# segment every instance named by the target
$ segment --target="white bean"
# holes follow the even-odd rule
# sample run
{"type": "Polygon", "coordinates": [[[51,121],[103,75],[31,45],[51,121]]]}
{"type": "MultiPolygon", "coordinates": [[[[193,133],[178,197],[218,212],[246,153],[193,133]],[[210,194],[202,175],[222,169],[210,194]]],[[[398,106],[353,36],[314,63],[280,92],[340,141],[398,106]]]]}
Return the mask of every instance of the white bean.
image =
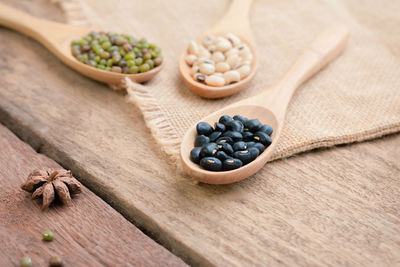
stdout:
{"type": "Polygon", "coordinates": [[[213,53],[211,57],[212,60],[216,63],[220,62],[225,60],[225,57],[223,53],[218,51],[218,52],[213,53]]]}
{"type": "Polygon", "coordinates": [[[249,65],[244,65],[240,66],[237,70],[240,74],[240,79],[242,79],[246,77],[250,72],[251,69],[249,65]]]}
{"type": "Polygon", "coordinates": [[[239,52],[240,51],[236,48],[233,48],[229,50],[225,53],[226,58],[227,57],[228,57],[234,54],[238,54],[239,52]]]}
{"type": "Polygon", "coordinates": [[[210,46],[215,38],[216,37],[210,36],[208,36],[204,38],[203,41],[203,45],[206,47],[210,46]]]}
{"type": "Polygon", "coordinates": [[[206,58],[199,58],[199,60],[198,60],[200,64],[203,63],[211,64],[215,64],[213,60],[206,58]]]}
{"type": "Polygon", "coordinates": [[[244,57],[250,54],[251,54],[251,50],[250,49],[247,45],[243,44],[243,45],[239,47],[239,55],[242,57],[244,57]]]}
{"type": "MultiPolygon", "coordinates": [[[[252,54],[250,54],[244,57],[242,57],[242,60],[246,62],[251,62],[253,59],[253,58],[252,54]]],[[[251,63],[247,63],[249,64],[251,63]]]]}
{"type": "Polygon", "coordinates": [[[225,83],[225,81],[223,77],[220,77],[216,75],[211,75],[207,77],[205,81],[207,85],[214,86],[223,86],[225,83]]]}
{"type": "Polygon", "coordinates": [[[193,76],[193,77],[196,81],[203,82],[205,81],[206,77],[204,74],[200,73],[195,73],[193,76]]]}
{"type": "Polygon", "coordinates": [[[253,58],[251,51],[248,49],[244,49],[239,52],[239,56],[243,58],[243,60],[252,60],[252,56],[253,58]]]}
{"type": "Polygon", "coordinates": [[[220,62],[216,64],[215,68],[217,72],[219,72],[223,73],[229,70],[230,69],[230,65],[228,63],[222,62],[220,62]]]}
{"type": "Polygon", "coordinates": [[[211,54],[210,53],[206,48],[201,45],[197,47],[199,47],[199,57],[208,58],[210,58],[211,54]]]}
{"type": "Polygon", "coordinates": [[[223,38],[217,43],[216,44],[216,50],[218,51],[225,52],[232,48],[232,44],[227,40],[224,38],[223,38]]]}
{"type": "Polygon", "coordinates": [[[214,53],[216,50],[216,46],[214,45],[210,45],[208,48],[208,49],[210,53],[214,53]]]}
{"type": "Polygon", "coordinates": [[[226,63],[228,63],[232,69],[233,69],[241,63],[241,58],[236,54],[235,54],[231,55],[231,56],[227,58],[226,63]]]}
{"type": "Polygon", "coordinates": [[[226,39],[220,36],[219,36],[215,38],[214,38],[212,42],[213,45],[215,45],[219,42],[225,40],[226,40],[226,39]]]}
{"type": "Polygon", "coordinates": [[[232,43],[233,47],[239,46],[242,43],[239,37],[231,33],[228,33],[226,36],[228,40],[232,43]]]}
{"type": "Polygon", "coordinates": [[[206,75],[209,75],[214,73],[215,71],[215,66],[213,64],[203,63],[200,66],[200,72],[206,75]]]}
{"type": "Polygon", "coordinates": [[[226,84],[230,84],[231,83],[240,81],[240,73],[236,70],[231,70],[226,72],[225,72],[223,76],[226,84]]]}
{"type": "Polygon", "coordinates": [[[197,44],[193,41],[191,41],[189,45],[188,50],[189,54],[192,54],[197,56],[199,52],[199,49],[197,44]]]}
{"type": "Polygon", "coordinates": [[[223,73],[219,72],[216,72],[212,75],[220,76],[218,77],[223,77],[223,73]]]}
{"type": "Polygon", "coordinates": [[[190,73],[192,76],[200,71],[200,67],[196,65],[195,65],[190,69],[190,73]]]}
{"type": "Polygon", "coordinates": [[[189,54],[189,56],[188,54],[185,58],[186,63],[190,66],[194,65],[193,64],[197,59],[198,58],[194,55],[189,54]]]}

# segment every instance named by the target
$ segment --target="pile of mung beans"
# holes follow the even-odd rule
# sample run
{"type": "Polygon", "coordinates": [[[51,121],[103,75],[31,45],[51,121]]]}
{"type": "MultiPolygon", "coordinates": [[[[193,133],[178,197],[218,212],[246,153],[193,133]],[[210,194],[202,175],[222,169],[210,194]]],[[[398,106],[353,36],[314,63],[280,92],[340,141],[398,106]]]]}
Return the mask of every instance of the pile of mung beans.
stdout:
{"type": "Polygon", "coordinates": [[[144,39],[137,40],[130,35],[107,32],[91,32],[80,40],[74,40],[71,44],[71,51],[73,56],[83,63],[102,70],[128,74],[134,74],[146,72],[158,66],[162,63],[163,59],[160,48],[153,43],[149,43],[144,39]]]}
{"type": "Polygon", "coordinates": [[[253,161],[272,143],[271,136],[273,131],[272,127],[266,124],[262,124],[258,119],[251,119],[238,115],[231,117],[223,114],[213,128],[208,122],[201,122],[196,125],[197,135],[194,142],[194,147],[190,153],[190,158],[194,163],[198,164],[207,170],[214,171],[227,171],[239,168],[253,161]]]}
{"type": "Polygon", "coordinates": [[[253,58],[251,51],[247,44],[243,43],[239,37],[231,33],[229,33],[224,36],[208,36],[203,39],[201,44],[191,41],[188,47],[186,56],[185,57],[186,64],[191,67],[191,74],[194,80],[208,85],[217,87],[231,84],[232,83],[238,82],[248,76],[251,70],[251,65],[253,58]]]}

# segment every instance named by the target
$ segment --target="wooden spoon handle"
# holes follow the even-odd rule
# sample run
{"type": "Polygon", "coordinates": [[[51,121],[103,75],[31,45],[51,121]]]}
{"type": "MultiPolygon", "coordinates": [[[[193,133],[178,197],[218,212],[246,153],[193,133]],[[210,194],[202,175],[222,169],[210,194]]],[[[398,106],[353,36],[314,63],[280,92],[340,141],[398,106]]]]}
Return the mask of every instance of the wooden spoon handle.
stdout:
{"type": "Polygon", "coordinates": [[[302,54],[274,89],[272,93],[267,94],[267,92],[262,95],[272,101],[270,108],[274,110],[277,115],[284,117],[287,106],[296,89],[304,82],[310,78],[340,54],[344,48],[349,35],[348,29],[343,26],[332,26],[323,31],[310,45],[308,49],[302,54]]]}
{"type": "Polygon", "coordinates": [[[65,31],[71,31],[71,27],[64,24],[49,21],[37,18],[13,8],[6,5],[0,3],[0,25],[13,29],[26,35],[46,45],[47,43],[46,39],[51,39],[55,40],[59,39],[58,37],[64,36],[65,31]]]}
{"type": "Polygon", "coordinates": [[[253,0],[232,0],[231,4],[228,10],[224,16],[212,27],[205,33],[207,34],[230,33],[228,32],[234,33],[245,39],[249,42],[253,42],[252,38],[253,39],[249,22],[249,15],[250,9],[252,5],[253,0]]]}

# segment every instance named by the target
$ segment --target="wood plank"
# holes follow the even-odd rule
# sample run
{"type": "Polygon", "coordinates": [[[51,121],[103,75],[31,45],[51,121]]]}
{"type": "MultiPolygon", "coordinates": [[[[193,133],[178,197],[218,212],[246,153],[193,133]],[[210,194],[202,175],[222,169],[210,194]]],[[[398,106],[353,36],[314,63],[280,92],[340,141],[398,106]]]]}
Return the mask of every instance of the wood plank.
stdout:
{"type": "Polygon", "coordinates": [[[242,182],[226,186],[197,185],[188,177],[178,172],[168,164],[168,158],[161,154],[144,123],[139,111],[130,104],[126,103],[122,95],[111,91],[105,86],[87,79],[64,66],[41,46],[35,42],[14,32],[0,27],[0,111],[0,120],[31,145],[73,171],[81,181],[138,226],[173,252],[192,264],[212,265],[372,265],[379,266],[400,264],[400,162],[398,158],[400,151],[400,135],[395,135],[379,140],[327,150],[320,150],[271,163],[255,176],[242,182]]]}
{"type": "Polygon", "coordinates": [[[28,145],[20,140],[4,126],[0,125],[0,182],[1,186],[0,197],[0,241],[1,245],[0,256],[0,266],[18,266],[22,256],[27,255],[31,257],[35,266],[47,266],[50,257],[56,255],[60,257],[66,266],[125,266],[129,264],[137,266],[187,266],[181,260],[145,235],[111,207],[84,186],[82,193],[73,198],[73,205],[69,207],[54,205],[49,210],[41,211],[41,202],[30,200],[31,194],[21,190],[20,185],[25,181],[28,174],[36,168],[61,168],[57,163],[45,156],[37,153],[28,145]],[[50,243],[41,241],[41,233],[45,230],[52,230],[55,234],[55,239],[50,243]]]}

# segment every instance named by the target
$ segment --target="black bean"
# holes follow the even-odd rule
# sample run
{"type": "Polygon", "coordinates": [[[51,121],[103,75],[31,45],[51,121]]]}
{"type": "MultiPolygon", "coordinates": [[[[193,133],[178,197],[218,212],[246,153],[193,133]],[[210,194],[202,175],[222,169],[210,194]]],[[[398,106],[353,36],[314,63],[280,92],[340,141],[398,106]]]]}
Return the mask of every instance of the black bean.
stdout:
{"type": "Polygon", "coordinates": [[[222,168],[222,163],[218,158],[212,157],[206,157],[201,159],[200,164],[204,169],[214,171],[220,171],[222,168]]]}
{"type": "Polygon", "coordinates": [[[218,131],[213,131],[215,132],[212,132],[209,136],[211,142],[215,142],[221,135],[222,133],[218,131]]]}
{"type": "Polygon", "coordinates": [[[241,121],[243,123],[248,120],[247,118],[240,115],[236,115],[232,118],[235,120],[241,121]]]}
{"type": "Polygon", "coordinates": [[[210,143],[203,145],[201,149],[200,156],[203,157],[214,156],[217,151],[218,151],[218,147],[216,143],[210,143]]]}
{"type": "Polygon", "coordinates": [[[221,142],[217,142],[217,147],[218,145],[219,150],[221,150],[225,152],[230,155],[232,155],[234,151],[234,150],[230,144],[228,143],[221,142]]]}
{"type": "Polygon", "coordinates": [[[228,126],[232,131],[243,132],[244,128],[244,126],[242,122],[237,120],[231,120],[233,121],[229,122],[228,126]]]}
{"type": "Polygon", "coordinates": [[[213,129],[211,125],[206,122],[199,122],[196,127],[197,133],[200,135],[208,135],[212,133],[213,131],[213,129]]]}
{"type": "Polygon", "coordinates": [[[224,124],[217,122],[215,124],[215,131],[225,132],[226,130],[226,126],[224,124]]]}
{"type": "Polygon", "coordinates": [[[248,141],[253,140],[253,133],[248,131],[247,132],[243,132],[242,134],[243,138],[244,141],[248,141]]]}
{"type": "Polygon", "coordinates": [[[270,136],[263,132],[256,132],[253,137],[253,139],[257,142],[259,142],[266,146],[269,146],[272,142],[271,138],[270,137],[270,136]]]}
{"type": "Polygon", "coordinates": [[[241,167],[243,164],[241,160],[234,158],[230,159],[227,159],[223,161],[223,170],[227,171],[229,170],[233,170],[241,167]]]}
{"type": "Polygon", "coordinates": [[[230,137],[229,137],[224,136],[219,138],[215,141],[218,143],[222,142],[223,143],[227,143],[233,145],[234,142],[232,138],[230,137]]]}
{"type": "Polygon", "coordinates": [[[242,134],[240,132],[232,131],[228,131],[222,134],[223,137],[229,137],[233,139],[235,141],[241,141],[242,139],[242,134]]]}
{"type": "Polygon", "coordinates": [[[256,147],[252,147],[248,149],[248,150],[251,155],[253,159],[253,160],[259,156],[260,152],[256,147]]]}
{"type": "Polygon", "coordinates": [[[232,159],[232,157],[228,155],[228,154],[223,151],[219,151],[215,154],[215,158],[216,157],[222,161],[222,162],[226,160],[227,159],[232,159]]]}
{"type": "Polygon", "coordinates": [[[246,143],[248,148],[253,147],[254,147],[256,143],[252,141],[250,141],[246,143]]]}
{"type": "Polygon", "coordinates": [[[210,142],[210,138],[206,136],[202,135],[198,135],[195,139],[195,141],[194,146],[196,147],[200,147],[210,142]]]}
{"type": "Polygon", "coordinates": [[[258,131],[263,132],[270,136],[272,134],[273,130],[274,129],[270,126],[266,124],[262,126],[258,131]]]}
{"type": "Polygon", "coordinates": [[[246,142],[242,141],[240,141],[235,143],[234,143],[233,147],[234,151],[246,150],[247,149],[247,145],[246,142]]]}
{"type": "Polygon", "coordinates": [[[245,164],[246,164],[252,161],[253,159],[254,161],[253,155],[248,151],[250,150],[244,150],[242,151],[237,151],[234,153],[234,157],[239,159],[245,164]]]}
{"type": "Polygon", "coordinates": [[[223,125],[228,126],[228,123],[233,120],[232,117],[231,117],[227,115],[224,115],[220,117],[219,122],[220,123],[225,124],[223,125]]]}
{"type": "Polygon", "coordinates": [[[255,143],[254,147],[258,149],[260,154],[265,150],[265,146],[261,143],[255,143]]]}
{"type": "Polygon", "coordinates": [[[200,155],[201,147],[196,147],[192,149],[190,153],[190,159],[195,163],[199,164],[199,163],[201,159],[200,155]]]}
{"type": "Polygon", "coordinates": [[[244,122],[245,129],[246,128],[247,128],[251,131],[254,132],[259,130],[262,126],[261,122],[257,119],[251,119],[253,120],[248,120],[244,122]]]}

